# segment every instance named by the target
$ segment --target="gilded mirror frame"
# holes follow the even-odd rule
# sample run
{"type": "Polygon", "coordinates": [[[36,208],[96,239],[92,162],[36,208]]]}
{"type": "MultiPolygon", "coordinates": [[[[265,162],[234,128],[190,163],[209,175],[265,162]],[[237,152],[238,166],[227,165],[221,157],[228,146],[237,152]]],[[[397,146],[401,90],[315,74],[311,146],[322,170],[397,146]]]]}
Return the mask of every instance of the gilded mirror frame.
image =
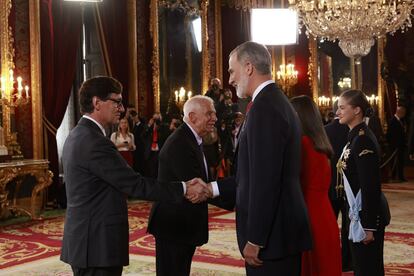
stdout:
{"type": "MultiPolygon", "coordinates": [[[[309,43],[308,45],[310,54],[309,59],[308,68],[308,72],[309,82],[312,93],[312,97],[315,103],[318,103],[319,92],[318,83],[318,53],[317,40],[310,35],[309,38],[309,43]]],[[[384,55],[385,39],[381,38],[377,40],[377,85],[378,107],[378,114],[383,125],[385,122],[384,100],[385,86],[385,81],[382,79],[380,67],[384,60],[384,55]]],[[[352,69],[352,75],[355,75],[355,66],[352,66],[354,63],[352,59],[350,61],[352,69]]],[[[352,85],[355,89],[355,83],[353,80],[352,85]]]]}
{"type": "MultiPolygon", "coordinates": [[[[40,48],[40,0],[33,0],[28,3],[29,7],[30,57],[30,72],[31,84],[30,82],[32,113],[32,127],[33,159],[43,159],[43,143],[42,120],[42,108],[41,85],[41,71],[40,48]]],[[[13,35],[9,27],[8,19],[12,4],[12,0],[0,0],[0,48],[1,70],[2,76],[5,70],[14,69],[13,56],[14,58],[13,39],[13,35]]],[[[6,118],[11,114],[5,114],[6,118]]],[[[4,122],[8,122],[10,120],[4,120],[4,122]]]]}
{"type": "MultiPolygon", "coordinates": [[[[152,65],[152,72],[153,76],[152,81],[152,86],[154,94],[154,112],[160,112],[160,71],[159,48],[159,20],[158,16],[159,12],[159,0],[151,0],[150,7],[150,33],[152,36],[152,57],[151,61],[152,65]]],[[[208,38],[207,15],[208,10],[209,0],[201,0],[200,11],[200,15],[202,23],[202,82],[202,91],[206,91],[208,88],[208,84],[210,76],[209,54],[208,51],[208,38]]]]}

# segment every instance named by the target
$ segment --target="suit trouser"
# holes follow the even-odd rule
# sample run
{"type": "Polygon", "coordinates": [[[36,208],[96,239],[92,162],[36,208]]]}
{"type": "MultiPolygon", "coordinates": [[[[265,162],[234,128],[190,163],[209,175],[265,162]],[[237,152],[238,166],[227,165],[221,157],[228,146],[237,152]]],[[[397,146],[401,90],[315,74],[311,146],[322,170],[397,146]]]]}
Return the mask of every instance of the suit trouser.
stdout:
{"type": "Polygon", "coordinates": [[[263,265],[256,267],[251,266],[246,263],[246,275],[249,276],[271,276],[269,275],[276,276],[300,276],[301,270],[301,253],[299,253],[294,255],[285,257],[280,259],[272,260],[267,260],[263,261],[263,265]]]}
{"type": "Polygon", "coordinates": [[[76,276],[121,276],[122,274],[123,267],[122,266],[116,267],[97,267],[79,268],[72,266],[73,275],[76,276]]]}
{"type": "Polygon", "coordinates": [[[355,276],[383,276],[384,274],[383,250],[384,244],[384,229],[380,229],[374,232],[374,241],[366,245],[361,242],[359,243],[354,243],[350,241],[351,250],[353,259],[355,276]]]}
{"type": "Polygon", "coordinates": [[[190,276],[192,258],[194,254],[196,246],[178,243],[170,240],[155,238],[156,244],[156,276],[190,276]]]}
{"type": "Polygon", "coordinates": [[[345,200],[331,200],[332,206],[336,217],[338,220],[339,212],[341,212],[341,245],[342,267],[342,271],[348,271],[352,270],[353,265],[352,264],[352,260],[350,246],[348,237],[349,233],[349,229],[348,208],[349,208],[345,200]]]}

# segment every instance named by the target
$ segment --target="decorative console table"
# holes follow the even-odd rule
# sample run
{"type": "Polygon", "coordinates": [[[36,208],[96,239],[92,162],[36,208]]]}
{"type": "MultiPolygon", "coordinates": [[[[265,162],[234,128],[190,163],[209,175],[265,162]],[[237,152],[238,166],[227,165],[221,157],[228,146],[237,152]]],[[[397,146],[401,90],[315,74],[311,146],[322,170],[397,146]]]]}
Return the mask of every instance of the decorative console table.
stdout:
{"type": "Polygon", "coordinates": [[[36,198],[42,190],[49,186],[52,182],[53,173],[48,168],[49,160],[28,160],[22,160],[0,163],[0,217],[9,210],[24,212],[32,218],[36,218],[40,217],[36,214],[35,205],[36,198]],[[35,179],[35,183],[31,192],[30,203],[30,207],[25,206],[21,206],[18,202],[19,191],[23,188],[22,185],[27,176],[33,176],[35,179]],[[13,181],[16,182],[12,193],[7,185],[13,181]]]}

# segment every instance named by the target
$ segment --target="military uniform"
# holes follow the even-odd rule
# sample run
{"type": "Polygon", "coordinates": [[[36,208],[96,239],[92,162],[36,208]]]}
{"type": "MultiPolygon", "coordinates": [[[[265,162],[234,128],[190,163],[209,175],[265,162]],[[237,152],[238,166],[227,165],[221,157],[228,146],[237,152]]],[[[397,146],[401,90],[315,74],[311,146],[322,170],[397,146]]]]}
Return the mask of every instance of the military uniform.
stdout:
{"type": "MultiPolygon", "coordinates": [[[[381,191],[380,172],[379,168],[380,164],[380,151],[378,143],[373,133],[368,128],[364,122],[355,127],[349,132],[347,144],[337,166],[339,170],[343,171],[355,198],[358,194],[361,189],[360,202],[360,210],[351,220],[352,214],[348,218],[351,224],[352,219],[361,224],[363,229],[374,232],[374,241],[366,245],[362,242],[355,242],[350,240],[351,251],[355,275],[360,276],[368,276],[366,275],[379,276],[384,275],[383,253],[384,235],[385,226],[389,223],[389,209],[386,200],[381,191]]],[[[337,187],[339,192],[343,192],[343,180],[337,187]]],[[[348,205],[352,206],[352,200],[348,197],[348,205]]]]}

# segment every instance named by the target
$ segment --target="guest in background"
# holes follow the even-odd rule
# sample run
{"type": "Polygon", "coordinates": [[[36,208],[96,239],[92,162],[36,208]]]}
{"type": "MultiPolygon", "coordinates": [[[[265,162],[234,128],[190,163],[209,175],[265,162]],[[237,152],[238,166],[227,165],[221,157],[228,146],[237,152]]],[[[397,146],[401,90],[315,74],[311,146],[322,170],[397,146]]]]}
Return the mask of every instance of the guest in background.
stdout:
{"type": "Polygon", "coordinates": [[[380,119],[378,116],[378,113],[376,109],[373,109],[373,114],[372,112],[371,116],[365,117],[364,120],[366,124],[371,130],[375,136],[379,144],[384,140],[384,135],[380,119]]]}
{"type": "Polygon", "coordinates": [[[162,124],[162,117],[160,113],[155,113],[148,123],[146,130],[144,134],[145,144],[144,155],[146,166],[145,172],[145,176],[153,177],[157,177],[158,173],[158,155],[165,141],[168,136],[168,128],[162,124]]]}
{"type": "MultiPolygon", "coordinates": [[[[349,225],[347,224],[348,208],[346,201],[345,194],[342,193],[343,190],[338,190],[338,172],[336,166],[337,163],[347,142],[347,138],[349,131],[349,127],[345,124],[339,124],[339,118],[336,116],[333,121],[325,126],[325,130],[333,150],[333,154],[331,158],[331,182],[329,190],[329,197],[336,217],[337,219],[341,211],[341,240],[342,262],[342,271],[348,271],[352,270],[352,261],[348,239],[348,235],[349,225]]],[[[336,114],[338,107],[338,101],[334,101],[333,110],[336,114]]]]}
{"type": "Polygon", "coordinates": [[[343,184],[349,208],[349,214],[348,219],[350,220],[349,237],[355,275],[360,276],[380,276],[384,275],[383,252],[385,226],[389,224],[390,216],[387,202],[385,196],[381,193],[380,170],[380,152],[378,143],[375,136],[362,119],[370,114],[370,106],[364,93],[358,90],[349,90],[342,93],[338,100],[338,109],[337,114],[341,124],[347,124],[350,129],[348,137],[348,141],[338,162],[338,169],[342,174],[343,184]]]}
{"type": "Polygon", "coordinates": [[[115,132],[111,134],[111,140],[115,145],[118,150],[130,166],[133,167],[134,161],[132,151],[136,151],[134,150],[136,149],[134,136],[129,130],[129,124],[127,119],[125,118],[124,118],[120,120],[118,127],[118,131],[115,132]]]}
{"type": "Polygon", "coordinates": [[[208,91],[206,91],[205,96],[209,97],[212,99],[213,99],[215,107],[221,102],[224,101],[224,96],[223,91],[221,87],[221,80],[218,78],[212,78],[210,82],[210,86],[208,91]]]}
{"type": "Polygon", "coordinates": [[[138,112],[133,111],[132,110],[130,114],[133,121],[133,126],[132,133],[134,136],[135,143],[136,149],[133,153],[134,161],[134,169],[141,174],[145,173],[144,172],[144,151],[145,143],[143,135],[144,135],[145,129],[145,124],[144,119],[140,118],[137,113],[138,112]]]}
{"type": "Polygon", "coordinates": [[[301,122],[302,130],[301,181],[302,189],[307,207],[310,221],[313,243],[313,249],[302,253],[302,263],[301,276],[341,276],[341,256],[339,235],[339,231],[335,216],[328,195],[328,190],[330,185],[331,171],[329,160],[333,154],[333,150],[322,124],[322,119],[319,111],[312,99],[307,96],[299,96],[291,99],[291,102],[298,115],[301,122]]]}
{"type": "Polygon", "coordinates": [[[392,172],[392,178],[400,182],[405,182],[407,181],[404,175],[404,168],[406,149],[406,134],[405,127],[403,119],[406,114],[406,108],[403,106],[398,106],[395,114],[391,120],[390,119],[389,126],[387,132],[387,138],[390,145],[392,151],[397,151],[396,154],[395,161],[392,172]]]}

